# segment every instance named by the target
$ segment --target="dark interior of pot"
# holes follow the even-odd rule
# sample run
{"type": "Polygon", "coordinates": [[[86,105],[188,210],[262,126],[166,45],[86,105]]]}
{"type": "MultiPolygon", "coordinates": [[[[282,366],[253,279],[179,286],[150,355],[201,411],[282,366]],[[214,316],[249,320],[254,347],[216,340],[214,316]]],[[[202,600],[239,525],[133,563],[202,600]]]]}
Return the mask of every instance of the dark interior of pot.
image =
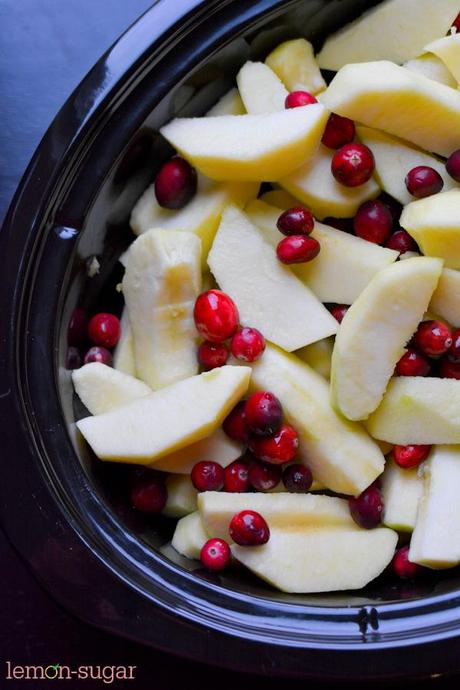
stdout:
{"type": "MultiPolygon", "coordinates": [[[[202,115],[233,85],[236,72],[246,60],[263,60],[270,50],[284,40],[304,36],[318,48],[327,35],[359,14],[373,3],[365,0],[300,0],[272,8],[269,2],[264,16],[219,41],[217,48],[211,48],[206,59],[198,61],[184,79],[179,81],[159,103],[150,105],[151,112],[133,133],[130,119],[118,126],[125,129],[123,147],[113,151],[111,168],[100,187],[91,191],[93,195],[68,273],[60,322],[55,325],[59,333],[59,385],[63,411],[76,453],[74,461],[81,463],[94,490],[118,521],[120,533],[126,531],[181,567],[201,578],[205,576],[198,563],[181,557],[169,544],[176,521],[165,518],[146,519],[130,507],[127,469],[121,465],[100,462],[76,433],[74,422],[88,413],[73,393],[70,377],[65,371],[67,348],[66,330],[72,310],[78,306],[91,313],[97,311],[122,311],[122,298],[116,287],[121,279],[123,269],[117,259],[135,237],[129,227],[129,214],[136,200],[151,181],[162,162],[171,155],[171,151],[158,134],[158,128],[174,116],[202,115]],[[100,264],[100,271],[91,277],[90,264],[95,256],[100,264]]],[[[266,599],[323,606],[373,605],[384,602],[416,599],[430,595],[444,593],[460,588],[459,569],[445,573],[431,573],[416,582],[398,582],[384,575],[362,591],[323,595],[295,596],[284,595],[265,585],[242,569],[233,569],[221,576],[212,576],[212,581],[224,587],[266,599]]],[[[145,79],[155,79],[155,73],[146,70],[145,79]]],[[[134,99],[130,106],[135,110],[137,106],[134,99]]]]}

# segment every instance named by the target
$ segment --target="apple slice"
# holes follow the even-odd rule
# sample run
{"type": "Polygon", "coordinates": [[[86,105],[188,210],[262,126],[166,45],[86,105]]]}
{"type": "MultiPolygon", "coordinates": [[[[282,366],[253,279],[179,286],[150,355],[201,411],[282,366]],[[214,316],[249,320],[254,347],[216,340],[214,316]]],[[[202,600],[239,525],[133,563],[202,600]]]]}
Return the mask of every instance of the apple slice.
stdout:
{"type": "Polygon", "coordinates": [[[228,115],[241,115],[246,113],[243,102],[237,88],[235,87],[222,96],[219,100],[206,114],[206,116],[212,117],[228,115]]]}
{"type": "Polygon", "coordinates": [[[404,347],[414,333],[428,306],[442,270],[442,261],[426,257],[418,257],[394,264],[380,271],[371,281],[346,313],[337,335],[332,358],[331,377],[331,395],[334,406],[349,420],[364,420],[379,406],[396,364],[404,353],[404,347]]]}
{"type": "Polygon", "coordinates": [[[285,41],[271,52],[266,59],[266,63],[281,80],[287,88],[289,92],[301,90],[316,94],[326,88],[326,84],[322,76],[314,56],[313,47],[311,43],[303,38],[285,41]]]}
{"type": "Polygon", "coordinates": [[[287,419],[297,429],[299,436],[299,449],[297,461],[309,466],[315,478],[328,488],[339,493],[358,496],[384,469],[384,458],[376,443],[370,438],[361,425],[347,421],[333,410],[330,404],[329,386],[325,380],[305,363],[295,356],[284,352],[275,346],[268,344],[263,357],[252,365],[251,390],[270,390],[279,398],[287,419]]]}
{"type": "Polygon", "coordinates": [[[261,62],[254,62],[248,61],[243,66],[238,73],[236,78],[239,92],[245,108],[248,113],[255,115],[265,113],[279,112],[285,110],[285,100],[288,95],[288,91],[275,73],[268,66],[261,62]]]}
{"type": "Polygon", "coordinates": [[[171,543],[176,551],[187,558],[199,560],[201,548],[208,541],[209,537],[204,530],[199,512],[196,511],[180,519],[177,523],[171,543]]]}
{"type": "Polygon", "coordinates": [[[390,381],[382,403],[366,422],[366,426],[370,434],[375,438],[399,445],[422,444],[460,444],[460,381],[453,379],[444,379],[417,377],[396,377],[390,381]]]}
{"type": "Polygon", "coordinates": [[[416,73],[443,84],[452,88],[457,88],[457,82],[441,60],[437,56],[430,53],[424,53],[418,57],[408,61],[403,65],[405,68],[416,73]]]}
{"type": "Polygon", "coordinates": [[[340,70],[322,95],[321,101],[326,108],[376,129],[380,129],[413,143],[422,148],[446,157],[460,147],[460,92],[387,61],[380,61],[358,64],[350,64],[340,70]]]}
{"type": "Polygon", "coordinates": [[[431,256],[437,256],[444,259],[446,267],[460,269],[460,228],[458,211],[460,200],[460,189],[452,190],[414,201],[407,205],[404,209],[400,219],[400,225],[410,233],[419,245],[424,254],[431,256]]]}
{"type": "MultiPolygon", "coordinates": [[[[352,304],[366,286],[379,271],[398,259],[398,252],[377,245],[326,225],[316,222],[311,236],[318,240],[321,246],[320,254],[311,262],[291,266],[291,270],[300,280],[312,290],[321,302],[336,302],[346,304],[352,304]]],[[[283,210],[272,207],[260,200],[253,200],[244,209],[253,222],[263,231],[265,239],[275,247],[282,237],[276,228],[276,221],[283,210]]]]}
{"type": "Polygon", "coordinates": [[[460,328],[460,272],[451,269],[445,268],[442,272],[436,289],[432,297],[430,304],[430,310],[444,319],[450,324],[456,328],[460,328]]]}
{"type": "Polygon", "coordinates": [[[446,34],[459,11],[459,6],[456,0],[418,0],[385,0],[328,38],[316,59],[322,69],[337,70],[346,64],[381,59],[388,59],[397,63],[401,63],[420,54],[426,43],[446,34]]]}
{"type": "Polygon", "coordinates": [[[196,511],[197,509],[197,500],[198,492],[191,481],[190,476],[186,475],[172,474],[166,478],[165,482],[168,496],[166,504],[162,512],[166,517],[177,518],[181,518],[196,511]]]}
{"type": "Polygon", "coordinates": [[[218,428],[209,436],[188,446],[185,447],[155,461],[154,468],[163,471],[179,474],[190,474],[193,467],[197,462],[204,460],[212,460],[218,463],[223,467],[227,467],[232,462],[242,455],[243,450],[242,446],[226,436],[222,429],[218,428]]]}
{"type": "Polygon", "coordinates": [[[285,177],[279,180],[281,186],[309,207],[317,218],[321,220],[328,216],[341,217],[353,217],[362,203],[377,196],[381,190],[373,177],[365,184],[353,188],[344,186],[337,182],[331,172],[331,163],[334,152],[321,144],[316,154],[312,157],[299,168],[285,177]]]}
{"type": "Polygon", "coordinates": [[[334,344],[334,337],[330,337],[311,344],[295,352],[298,357],[326,379],[329,380],[331,367],[331,361],[334,344]]]}
{"type": "Polygon", "coordinates": [[[409,554],[410,560],[427,567],[438,569],[451,567],[460,563],[460,503],[458,499],[460,488],[460,448],[456,446],[441,446],[434,449],[424,466],[424,477],[423,494],[420,501],[414,532],[412,536],[409,554]]]}
{"type": "Polygon", "coordinates": [[[378,576],[390,562],[393,556],[398,537],[395,532],[387,528],[368,530],[350,527],[329,526],[315,529],[302,529],[291,531],[277,528],[271,530],[270,539],[265,545],[253,547],[244,547],[234,544],[231,548],[233,556],[255,574],[282,591],[292,593],[308,593],[355,589],[360,589],[378,576]]]}
{"type": "Polygon", "coordinates": [[[258,200],[265,202],[265,203],[283,210],[300,205],[299,204],[299,200],[284,190],[280,189],[273,189],[268,191],[261,194],[258,198],[258,200]]]}
{"type": "Polygon", "coordinates": [[[412,532],[415,525],[419,500],[422,494],[423,482],[419,468],[405,469],[399,467],[391,457],[387,462],[382,478],[382,490],[384,507],[383,524],[398,531],[407,532],[412,532]]]}
{"type": "Polygon", "coordinates": [[[152,393],[151,389],[142,381],[99,362],[92,362],[72,371],[72,379],[76,393],[90,413],[94,415],[108,412],[152,393]]]}
{"type": "Polygon", "coordinates": [[[133,335],[127,308],[125,306],[122,313],[120,325],[121,327],[121,335],[113,354],[113,365],[115,369],[131,376],[137,377],[134,350],[134,342],[133,335]]]}
{"type": "Polygon", "coordinates": [[[208,258],[208,264],[220,287],[234,299],[239,311],[241,323],[249,325],[260,330],[266,338],[291,351],[333,334],[337,331],[337,322],[313,294],[291,271],[288,267],[280,263],[272,246],[265,240],[262,232],[251,223],[247,215],[234,206],[229,206],[223,213],[221,223],[208,258]]]}
{"type": "Polygon", "coordinates": [[[208,372],[185,379],[108,413],[86,418],[77,422],[77,426],[99,459],[150,465],[156,460],[208,436],[219,427],[225,417],[246,392],[249,382],[251,371],[248,367],[225,366],[208,372]]]}
{"type": "Polygon", "coordinates": [[[405,177],[410,170],[417,166],[428,166],[436,170],[442,176],[444,183],[443,192],[458,186],[448,174],[443,161],[420,150],[407,143],[378,130],[359,126],[357,132],[360,141],[372,150],[375,160],[375,174],[382,189],[404,205],[408,204],[415,199],[406,188],[405,177]]]}
{"type": "Polygon", "coordinates": [[[439,38],[425,46],[425,50],[436,55],[445,65],[456,81],[457,85],[460,83],[460,37],[456,32],[442,38],[439,38]]]}
{"type": "Polygon", "coordinates": [[[200,171],[211,178],[219,180],[258,181],[273,181],[283,177],[299,166],[317,150],[328,116],[326,109],[319,103],[277,112],[254,115],[249,115],[175,119],[160,130],[164,137],[193,165],[200,171]]]}

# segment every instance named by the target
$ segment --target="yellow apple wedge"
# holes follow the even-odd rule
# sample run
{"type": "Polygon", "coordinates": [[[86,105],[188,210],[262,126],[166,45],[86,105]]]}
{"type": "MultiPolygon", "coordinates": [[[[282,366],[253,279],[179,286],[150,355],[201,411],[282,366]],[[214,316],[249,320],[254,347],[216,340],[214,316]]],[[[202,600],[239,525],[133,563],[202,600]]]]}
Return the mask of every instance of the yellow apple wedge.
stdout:
{"type": "Polygon", "coordinates": [[[306,363],[318,373],[329,381],[330,375],[332,354],[334,345],[334,337],[330,337],[311,344],[295,352],[296,356],[306,363]]]}
{"type": "Polygon", "coordinates": [[[137,373],[136,370],[134,350],[134,343],[132,330],[127,309],[124,306],[120,321],[121,331],[121,335],[113,354],[113,365],[115,369],[131,376],[136,377],[137,373]]]}
{"type": "Polygon", "coordinates": [[[86,418],[77,422],[78,428],[99,459],[140,464],[151,464],[156,460],[208,436],[218,427],[229,412],[245,393],[248,387],[251,371],[248,367],[225,366],[208,372],[185,379],[108,413],[86,418]]]}
{"type": "Polygon", "coordinates": [[[94,415],[108,412],[152,393],[151,389],[142,381],[99,362],[92,362],[72,371],[72,379],[76,393],[90,413],[94,415]]]}
{"type": "Polygon", "coordinates": [[[286,41],[281,44],[268,55],[265,62],[277,75],[287,88],[289,92],[301,90],[316,94],[325,89],[326,85],[315,59],[312,44],[303,38],[286,41]]]}
{"type": "Polygon", "coordinates": [[[406,140],[424,149],[447,157],[460,146],[460,92],[383,59],[382,61],[346,65],[338,72],[322,96],[321,100],[325,107],[339,114],[406,140]]]}
{"type": "Polygon", "coordinates": [[[436,289],[432,297],[430,305],[430,310],[444,319],[449,323],[456,328],[460,328],[460,272],[447,268],[443,269],[443,270],[436,289]]]}
{"type": "Polygon", "coordinates": [[[273,189],[268,191],[261,194],[258,198],[258,200],[262,201],[272,206],[274,206],[282,210],[297,206],[299,205],[299,200],[284,190],[280,189],[273,189]]]}
{"type": "Polygon", "coordinates": [[[346,64],[381,59],[388,59],[397,63],[401,63],[422,53],[426,43],[446,34],[459,11],[459,6],[456,0],[385,0],[375,7],[363,14],[354,22],[349,24],[327,39],[317,58],[319,65],[322,69],[337,70],[346,64]],[[414,25],[414,16],[418,19],[414,25]]]}
{"type": "Polygon", "coordinates": [[[222,96],[219,100],[206,114],[206,116],[212,117],[228,115],[243,115],[246,111],[237,88],[235,87],[222,96]]]}
{"type": "Polygon", "coordinates": [[[180,474],[190,474],[193,467],[197,462],[204,460],[212,460],[218,463],[223,467],[227,467],[232,462],[242,455],[243,450],[242,446],[226,436],[222,429],[218,428],[210,435],[205,438],[161,458],[155,461],[154,468],[163,471],[180,474]]]}
{"type": "Polygon", "coordinates": [[[442,270],[442,261],[427,257],[420,257],[393,264],[377,273],[346,313],[336,337],[332,359],[331,376],[331,398],[335,407],[349,420],[364,420],[379,406],[397,362],[404,353],[404,347],[416,330],[428,306],[442,270]]]}
{"type": "Polygon", "coordinates": [[[403,64],[405,68],[416,73],[443,84],[452,88],[457,88],[457,82],[441,60],[435,55],[431,53],[424,53],[418,57],[408,61],[403,64]]]}
{"type": "Polygon", "coordinates": [[[163,516],[174,518],[181,518],[196,511],[197,509],[197,500],[198,492],[194,486],[189,475],[172,474],[166,477],[165,483],[167,491],[167,501],[162,511],[163,516]]]}
{"type": "Polygon", "coordinates": [[[299,166],[317,150],[329,113],[320,103],[286,110],[280,112],[249,115],[175,119],[160,130],[164,137],[193,165],[205,175],[215,180],[262,181],[274,181],[283,177],[299,166]]]}
{"type": "Polygon", "coordinates": [[[412,532],[415,525],[419,500],[423,490],[423,482],[419,468],[404,469],[398,466],[390,456],[386,463],[385,470],[381,478],[382,491],[384,507],[383,520],[384,525],[398,531],[407,532],[412,532]]]}
{"type": "Polygon", "coordinates": [[[261,62],[254,62],[248,61],[243,66],[238,73],[236,78],[239,92],[246,111],[252,115],[282,111],[285,109],[285,100],[289,93],[278,76],[267,65],[261,62]]]}
{"type": "Polygon", "coordinates": [[[199,512],[196,511],[180,519],[177,523],[171,543],[174,549],[179,553],[187,558],[199,560],[201,549],[209,538],[208,534],[204,530],[199,512]]]}
{"type": "Polygon", "coordinates": [[[439,38],[425,46],[425,50],[436,55],[442,61],[455,79],[458,86],[460,82],[460,36],[457,32],[441,38],[439,38]]]}

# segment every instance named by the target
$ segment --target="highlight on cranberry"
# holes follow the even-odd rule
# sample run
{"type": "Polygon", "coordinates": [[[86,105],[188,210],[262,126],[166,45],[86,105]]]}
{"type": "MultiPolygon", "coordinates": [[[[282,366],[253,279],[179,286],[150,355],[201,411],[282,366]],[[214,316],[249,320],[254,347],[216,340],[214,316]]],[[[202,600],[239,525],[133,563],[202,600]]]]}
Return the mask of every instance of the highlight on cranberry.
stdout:
{"type": "Polygon", "coordinates": [[[249,440],[250,430],[246,417],[246,401],[240,401],[227,416],[223,422],[223,429],[227,436],[233,440],[244,444],[249,440]]]}
{"type": "Polygon", "coordinates": [[[295,264],[308,262],[316,258],[320,251],[320,244],[315,238],[302,235],[292,235],[280,241],[276,250],[278,259],[285,264],[295,264]]]}
{"type": "Polygon", "coordinates": [[[322,139],[322,144],[331,149],[337,149],[347,144],[352,142],[355,136],[355,125],[353,120],[339,115],[335,113],[331,113],[328,120],[322,139]]]}
{"type": "Polygon", "coordinates": [[[87,352],[84,357],[84,363],[87,364],[93,362],[98,362],[106,365],[112,367],[113,365],[113,358],[112,354],[109,350],[104,347],[96,346],[92,346],[87,352]]]}
{"type": "Polygon", "coordinates": [[[297,432],[290,424],[283,424],[279,430],[273,436],[253,436],[249,442],[249,448],[256,457],[264,462],[276,464],[284,464],[293,460],[297,453],[299,446],[299,440],[297,432]]]}
{"type": "Polygon", "coordinates": [[[200,559],[203,566],[208,570],[215,572],[222,572],[227,566],[231,559],[231,551],[229,545],[225,540],[217,538],[212,538],[207,541],[200,550],[200,559]]]}
{"type": "Polygon", "coordinates": [[[110,349],[116,346],[119,340],[121,333],[121,327],[118,317],[110,313],[102,312],[94,315],[90,320],[88,326],[88,336],[92,342],[96,345],[110,349]]]}
{"type": "Polygon", "coordinates": [[[400,228],[392,233],[385,243],[385,247],[398,251],[401,255],[409,251],[414,252],[418,252],[419,248],[416,242],[409,234],[406,230],[400,228]]]}
{"type": "Polygon", "coordinates": [[[156,177],[154,185],[155,193],[158,204],[164,208],[175,210],[181,209],[195,196],[197,188],[197,177],[196,170],[183,158],[177,156],[163,164],[156,177]]]}
{"type": "Polygon", "coordinates": [[[371,150],[366,146],[357,142],[346,144],[337,150],[332,159],[331,166],[331,170],[334,177],[339,183],[347,187],[355,187],[363,185],[371,178],[375,168],[375,160],[371,150]]]}
{"type": "Polygon", "coordinates": [[[358,496],[349,499],[349,503],[350,513],[355,522],[360,526],[366,529],[372,529],[378,526],[381,522],[384,507],[381,492],[376,482],[374,482],[358,496]]]}
{"type": "Polygon", "coordinates": [[[386,205],[381,201],[377,199],[375,200],[366,202],[361,205],[354,219],[354,229],[357,236],[373,243],[381,245],[385,243],[390,236],[393,224],[393,219],[390,211],[386,205]]]}
{"type": "Polygon", "coordinates": [[[229,533],[232,540],[236,543],[242,546],[257,546],[267,543],[270,537],[270,532],[269,527],[266,521],[258,512],[250,510],[243,510],[233,516],[229,526],[229,533]]]}
{"type": "Polygon", "coordinates": [[[230,346],[232,354],[235,358],[242,361],[251,363],[258,360],[262,356],[266,346],[265,339],[261,333],[256,328],[243,327],[232,338],[230,346]]]}
{"type": "Polygon", "coordinates": [[[409,469],[417,466],[427,458],[431,450],[432,446],[430,445],[395,445],[393,449],[393,454],[396,464],[405,469],[409,469]]]}
{"type": "Polygon", "coordinates": [[[447,353],[447,357],[451,362],[456,363],[460,363],[460,329],[457,329],[452,332],[452,343],[447,353]]]}
{"type": "Polygon", "coordinates": [[[424,354],[431,357],[441,356],[447,352],[451,346],[453,341],[451,330],[447,325],[440,321],[431,320],[422,322],[419,326],[413,340],[416,347],[424,354]]]}
{"type": "Polygon", "coordinates": [[[254,458],[249,461],[248,477],[250,485],[257,491],[262,492],[268,492],[275,488],[279,483],[281,479],[281,468],[275,465],[263,463],[254,458]]]}
{"type": "Polygon", "coordinates": [[[310,93],[306,91],[298,90],[289,93],[285,100],[285,108],[289,109],[303,106],[318,103],[317,99],[310,93]]]}
{"type": "Polygon", "coordinates": [[[396,365],[396,374],[399,376],[428,376],[431,372],[431,365],[429,360],[413,348],[408,348],[404,355],[400,359],[396,365]]]}
{"type": "Polygon", "coordinates": [[[202,337],[211,342],[221,343],[230,338],[236,333],[239,325],[239,315],[237,307],[231,298],[224,292],[216,289],[212,289],[200,294],[195,302],[194,313],[195,326],[202,337]]]}
{"type": "Polygon", "coordinates": [[[310,469],[305,465],[294,463],[289,465],[283,470],[282,477],[283,483],[288,492],[293,493],[307,493],[311,488],[313,481],[313,477],[310,469]]]}
{"type": "Polygon", "coordinates": [[[419,565],[410,561],[409,558],[409,552],[410,548],[409,545],[405,545],[396,551],[391,563],[391,567],[395,575],[402,579],[410,579],[414,578],[422,572],[423,568],[419,565]]]}
{"type": "Polygon", "coordinates": [[[216,343],[205,341],[198,347],[198,360],[204,369],[209,370],[225,365],[228,359],[230,353],[228,347],[223,343],[216,343]]]}
{"type": "Polygon", "coordinates": [[[328,304],[327,307],[330,312],[338,322],[340,324],[342,321],[349,308],[349,305],[339,304],[328,304]]]}
{"type": "Polygon", "coordinates": [[[299,235],[308,235],[313,231],[314,225],[314,217],[310,210],[301,206],[290,208],[283,212],[279,217],[277,221],[277,227],[280,232],[286,236],[299,235]]]}
{"type": "Polygon", "coordinates": [[[269,436],[275,434],[281,427],[283,415],[281,403],[275,395],[268,391],[258,391],[250,396],[245,405],[245,417],[246,423],[250,431],[254,434],[262,436],[269,436]]]}
{"type": "Polygon", "coordinates": [[[234,461],[224,469],[224,492],[241,493],[247,492],[250,488],[249,475],[249,462],[243,458],[234,461]]]}
{"type": "Polygon", "coordinates": [[[224,485],[224,468],[216,462],[212,461],[200,461],[193,466],[191,473],[191,480],[195,488],[200,492],[207,491],[220,491],[224,485]]]}
{"type": "Polygon", "coordinates": [[[443,177],[431,166],[421,166],[416,166],[409,171],[405,179],[406,187],[410,194],[417,198],[423,198],[441,192],[444,185],[443,177]]]}

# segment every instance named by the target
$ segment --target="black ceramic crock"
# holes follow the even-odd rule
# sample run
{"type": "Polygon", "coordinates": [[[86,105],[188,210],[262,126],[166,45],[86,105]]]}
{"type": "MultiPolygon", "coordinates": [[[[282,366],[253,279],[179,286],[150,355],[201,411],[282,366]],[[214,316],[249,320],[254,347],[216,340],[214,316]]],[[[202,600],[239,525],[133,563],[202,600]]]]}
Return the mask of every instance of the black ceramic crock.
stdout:
{"type": "Polygon", "coordinates": [[[94,67],[57,116],[38,149],[19,187],[0,237],[1,287],[0,423],[2,464],[0,519],[5,530],[41,582],[69,611],[102,628],[183,656],[244,671],[311,678],[360,680],[419,677],[460,671],[460,580],[457,573],[433,576],[414,585],[381,580],[361,592],[298,597],[279,594],[242,572],[211,577],[166,546],[173,527],[166,519],[146,522],[133,513],[126,502],[123,470],[96,461],[76,436],[73,422],[79,413],[65,365],[67,324],[73,308],[116,308],[117,258],[132,239],[128,224],[130,208],[170,152],[157,133],[158,127],[174,115],[202,114],[228,89],[239,67],[247,59],[262,59],[279,41],[304,35],[319,46],[326,35],[375,3],[357,0],[158,0],[94,67]],[[88,276],[88,261],[98,256],[101,272],[92,278],[88,276]]]}

